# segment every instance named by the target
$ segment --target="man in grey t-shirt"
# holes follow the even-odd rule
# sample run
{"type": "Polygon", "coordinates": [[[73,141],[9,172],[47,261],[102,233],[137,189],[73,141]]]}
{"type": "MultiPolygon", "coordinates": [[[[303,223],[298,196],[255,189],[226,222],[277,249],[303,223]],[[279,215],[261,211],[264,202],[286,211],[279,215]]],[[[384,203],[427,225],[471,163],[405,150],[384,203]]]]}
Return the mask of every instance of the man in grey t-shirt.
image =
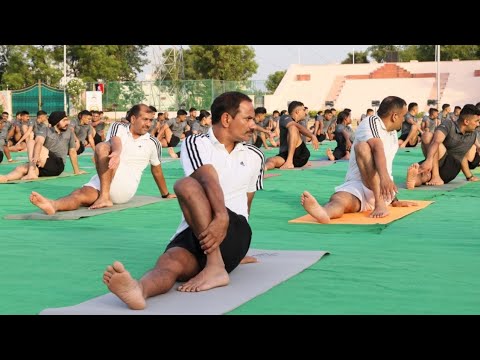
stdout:
{"type": "Polygon", "coordinates": [[[417,145],[418,141],[419,126],[417,125],[415,117],[418,112],[418,104],[413,102],[408,104],[408,111],[404,118],[402,125],[402,132],[398,142],[400,148],[410,147],[414,147],[417,145]]]}
{"type": "Polygon", "coordinates": [[[169,155],[173,158],[178,158],[178,154],[174,151],[173,147],[177,146],[184,134],[187,123],[186,121],[187,113],[185,110],[181,109],[177,111],[177,118],[168,119],[161,129],[162,137],[159,133],[159,139],[163,147],[168,147],[168,151],[169,155]]]}
{"type": "Polygon", "coordinates": [[[465,155],[475,144],[480,151],[480,145],[476,140],[476,129],[479,125],[480,119],[480,110],[472,104],[467,104],[463,108],[457,121],[446,121],[437,127],[434,133],[426,132],[422,135],[422,149],[426,158],[425,160],[419,163],[412,164],[407,171],[407,180],[406,185],[408,189],[412,189],[423,184],[434,186],[440,186],[453,180],[462,169],[468,181],[478,181],[479,179],[474,177],[468,169],[468,160],[465,155]]]}
{"type": "Polygon", "coordinates": [[[27,145],[28,148],[29,162],[16,168],[7,175],[0,175],[0,183],[4,183],[8,181],[24,179],[34,179],[44,176],[58,176],[63,172],[67,155],[68,154],[75,174],[81,174],[86,172],[79,169],[75,147],[75,141],[73,133],[69,129],[69,120],[64,111],[56,111],[51,113],[48,120],[51,126],[38,133],[34,141],[29,141],[27,145]]]}
{"type": "Polygon", "coordinates": [[[304,135],[312,139],[312,144],[315,150],[318,150],[319,143],[316,137],[305,127],[298,123],[305,118],[305,109],[303,103],[296,101],[292,101],[289,105],[288,109],[289,115],[282,115],[279,120],[280,132],[280,147],[278,155],[268,159],[265,165],[265,170],[270,170],[275,168],[286,169],[291,169],[295,167],[301,167],[307,164],[310,154],[300,135],[304,135]]]}

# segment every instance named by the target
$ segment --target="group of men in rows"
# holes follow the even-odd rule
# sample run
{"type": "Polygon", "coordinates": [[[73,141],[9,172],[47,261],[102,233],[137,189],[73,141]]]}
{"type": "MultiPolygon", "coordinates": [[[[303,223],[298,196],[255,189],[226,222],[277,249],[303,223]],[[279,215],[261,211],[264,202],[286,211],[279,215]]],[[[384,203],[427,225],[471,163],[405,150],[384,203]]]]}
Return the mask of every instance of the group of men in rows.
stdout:
{"type": "MultiPolygon", "coordinates": [[[[256,261],[246,255],[249,248],[252,234],[248,219],[255,192],[263,188],[263,171],[278,167],[289,168],[305,165],[310,155],[301,136],[311,139],[314,148],[318,149],[319,140],[316,134],[298,123],[305,118],[306,110],[303,103],[294,100],[289,104],[288,115],[279,118],[280,146],[279,154],[265,161],[263,153],[255,146],[249,143],[258,130],[257,115],[250,98],[240,92],[227,92],[216,98],[211,107],[211,127],[204,133],[187,136],[181,146],[180,158],[185,174],[173,187],[175,195],[168,192],[161,166],[161,141],[150,133],[155,113],[145,104],[134,105],[127,115],[126,123],[117,122],[110,127],[105,141],[96,145],[95,154],[97,173],[87,184],[64,197],[56,200],[46,198],[34,191],[30,196],[31,202],[48,214],[89,206],[94,209],[128,201],[136,192],[142,172],[148,163],[163,198],[177,198],[184,217],[176,232],[153,268],[139,280],[135,280],[118,260],[108,266],[102,279],[110,290],[133,309],[145,309],[147,298],[168,292],[177,280],[185,282],[178,290],[188,292],[206,290],[229,284],[229,273],[241,263],[256,261]]],[[[388,206],[416,206],[411,202],[397,199],[398,189],[393,180],[392,170],[394,157],[399,147],[398,134],[409,108],[404,100],[395,96],[388,96],[381,102],[376,114],[366,117],[357,128],[354,139],[349,138],[349,167],[343,184],[338,186],[328,202],[322,206],[307,190],[299,197],[304,209],[322,224],[348,213],[371,210],[370,217],[385,217],[389,214],[388,206]]],[[[465,159],[471,150],[480,151],[476,130],[479,125],[480,108],[468,103],[461,110],[456,120],[443,121],[433,132],[427,131],[422,134],[422,146],[426,159],[420,164],[414,164],[408,169],[407,185],[425,183],[437,185],[442,181],[447,182],[464,169],[465,159]]],[[[42,136],[43,140],[35,145],[28,164],[13,171],[29,174],[31,167],[41,167],[53,151],[43,152],[45,142],[59,143],[68,128],[68,119],[64,112],[54,112],[47,118],[51,126],[42,136]]],[[[65,135],[70,157],[76,158],[75,140],[71,135],[65,135]]],[[[349,115],[346,110],[336,121],[344,124],[349,115]]],[[[467,181],[475,178],[467,173],[467,181]]]]}

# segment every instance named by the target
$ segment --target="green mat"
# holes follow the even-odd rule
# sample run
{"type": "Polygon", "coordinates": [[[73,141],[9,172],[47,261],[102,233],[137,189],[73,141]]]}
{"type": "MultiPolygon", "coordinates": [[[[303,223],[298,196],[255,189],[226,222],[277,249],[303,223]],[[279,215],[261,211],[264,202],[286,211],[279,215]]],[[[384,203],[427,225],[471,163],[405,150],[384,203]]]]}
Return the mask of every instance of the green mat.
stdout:
{"type": "MultiPolygon", "coordinates": [[[[321,204],[327,202],[335,187],[343,182],[349,163],[338,162],[319,171],[284,171],[282,175],[264,182],[265,189],[255,194],[249,219],[253,232],[251,248],[271,250],[318,251],[326,248],[332,253],[304,271],[240,306],[227,314],[480,314],[480,268],[478,261],[480,225],[476,217],[480,195],[480,183],[470,183],[448,192],[400,190],[399,199],[435,200],[435,204],[390,224],[359,226],[340,225],[327,227],[288,223],[289,219],[302,216],[305,212],[300,203],[300,193],[308,189],[321,204]]],[[[124,262],[134,277],[140,277],[153,266],[176,230],[181,218],[178,201],[156,203],[129,211],[113,212],[76,221],[11,221],[3,219],[4,215],[37,211],[27,198],[31,190],[36,190],[46,197],[55,198],[66,195],[85,182],[85,178],[73,176],[59,181],[43,181],[0,187],[0,261],[2,268],[0,283],[4,296],[0,296],[0,314],[38,314],[42,309],[72,306],[107,293],[101,277],[106,266],[116,260],[124,262]]],[[[423,159],[420,148],[397,153],[392,173],[397,184],[404,182],[408,166],[423,159]]],[[[172,192],[175,181],[184,176],[179,161],[163,164],[168,189],[172,192]]],[[[137,195],[158,196],[158,189],[150,173],[146,168],[137,195]]],[[[91,165],[90,158],[80,158],[80,165],[91,165]]],[[[278,149],[265,151],[266,157],[277,155],[278,149]]],[[[313,160],[320,158],[323,154],[311,151],[313,160]]],[[[65,171],[72,171],[69,163],[65,171]]]]}
{"type": "Polygon", "coordinates": [[[164,199],[160,197],[146,196],[134,196],[130,201],[124,204],[118,204],[111,207],[91,210],[86,207],[81,208],[76,210],[59,212],[53,215],[47,215],[41,212],[8,215],[4,216],[4,219],[11,220],[63,220],[76,220],[82,218],[100,215],[123,210],[130,208],[134,208],[155,203],[157,202],[171,200],[169,199],[164,199]]]}

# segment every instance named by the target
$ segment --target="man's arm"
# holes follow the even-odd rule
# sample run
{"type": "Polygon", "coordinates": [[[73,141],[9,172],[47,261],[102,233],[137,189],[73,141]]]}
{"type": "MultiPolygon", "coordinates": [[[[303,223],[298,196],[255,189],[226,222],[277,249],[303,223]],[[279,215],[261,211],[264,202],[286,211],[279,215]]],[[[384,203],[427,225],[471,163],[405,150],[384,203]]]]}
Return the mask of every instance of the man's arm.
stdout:
{"type": "Polygon", "coordinates": [[[367,142],[371,148],[376,170],[378,172],[380,180],[380,189],[382,197],[387,201],[389,199],[394,199],[396,194],[398,190],[395,184],[391,178],[388,172],[384,147],[381,139],[376,137],[372,137],[367,142]]]}
{"type": "Polygon", "coordinates": [[[170,194],[168,190],[161,165],[160,164],[155,166],[151,165],[151,172],[153,176],[159,190],[161,194],[162,198],[176,198],[176,194],[170,194]]]}
{"type": "Polygon", "coordinates": [[[22,143],[21,142],[26,140],[32,131],[33,130],[33,126],[28,126],[27,130],[25,132],[22,137],[21,137],[17,143],[18,144],[22,143]]]}
{"type": "Polygon", "coordinates": [[[209,254],[215,250],[221,243],[224,239],[226,235],[229,223],[229,217],[225,203],[223,191],[221,187],[216,169],[210,163],[197,168],[190,176],[200,183],[204,190],[212,209],[212,221],[202,233],[198,235],[198,238],[202,249],[207,254],[209,254]]]}
{"type": "Polygon", "coordinates": [[[315,135],[310,132],[307,128],[301,125],[294,121],[290,121],[286,126],[287,130],[290,126],[296,126],[300,133],[301,134],[311,139],[312,140],[312,144],[315,150],[318,150],[319,144],[317,139],[315,135]]]}
{"type": "Polygon", "coordinates": [[[122,150],[122,144],[121,139],[117,136],[112,136],[109,141],[111,145],[111,152],[109,156],[110,159],[109,164],[109,169],[116,169],[118,166],[120,162],[120,157],[122,150]]]}
{"type": "Polygon", "coordinates": [[[247,192],[247,199],[248,211],[249,216],[250,214],[251,206],[255,193],[256,192],[247,192]]]}
{"type": "Polygon", "coordinates": [[[79,168],[78,161],[77,152],[75,148],[70,148],[69,151],[70,162],[71,162],[74,172],[74,174],[82,174],[87,173],[83,170],[80,170],[79,168]]]}

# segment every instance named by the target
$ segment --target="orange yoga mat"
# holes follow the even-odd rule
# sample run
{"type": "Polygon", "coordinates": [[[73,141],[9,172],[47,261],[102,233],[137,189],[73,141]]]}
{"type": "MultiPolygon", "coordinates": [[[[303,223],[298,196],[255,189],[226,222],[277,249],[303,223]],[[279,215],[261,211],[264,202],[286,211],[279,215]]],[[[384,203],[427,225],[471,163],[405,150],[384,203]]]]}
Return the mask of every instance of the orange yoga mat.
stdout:
{"type": "MultiPolygon", "coordinates": [[[[331,220],[330,224],[351,224],[360,225],[383,224],[387,224],[424,208],[434,202],[432,201],[410,200],[416,202],[419,206],[403,207],[389,207],[390,214],[383,218],[372,218],[368,217],[371,211],[368,211],[360,213],[351,213],[345,214],[340,218],[331,220]]],[[[289,221],[289,223],[303,223],[323,225],[330,225],[328,224],[320,224],[310,215],[308,214],[301,217],[289,221]]]]}

